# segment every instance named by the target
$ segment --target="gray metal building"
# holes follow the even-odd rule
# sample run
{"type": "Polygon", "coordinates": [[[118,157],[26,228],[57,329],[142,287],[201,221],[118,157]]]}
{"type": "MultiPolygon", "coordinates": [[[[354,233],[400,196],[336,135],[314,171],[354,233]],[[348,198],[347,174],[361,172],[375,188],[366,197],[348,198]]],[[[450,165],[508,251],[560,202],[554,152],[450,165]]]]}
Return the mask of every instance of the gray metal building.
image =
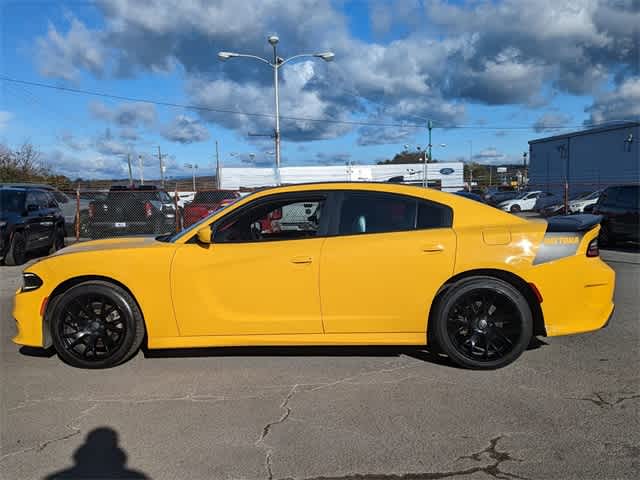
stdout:
{"type": "Polygon", "coordinates": [[[640,183],[640,122],[626,122],[529,141],[529,188],[534,189],[543,189],[558,193],[562,192],[566,180],[571,195],[577,193],[596,190],[613,184],[640,183]]]}

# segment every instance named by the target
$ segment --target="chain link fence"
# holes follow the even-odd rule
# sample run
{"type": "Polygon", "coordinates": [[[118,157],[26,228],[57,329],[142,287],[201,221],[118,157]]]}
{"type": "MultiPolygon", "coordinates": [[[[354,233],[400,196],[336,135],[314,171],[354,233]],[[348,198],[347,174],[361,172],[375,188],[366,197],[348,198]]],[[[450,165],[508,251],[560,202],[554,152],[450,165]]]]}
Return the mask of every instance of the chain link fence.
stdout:
{"type": "Polygon", "coordinates": [[[183,207],[185,198],[173,195],[169,195],[166,191],[154,188],[137,188],[133,189],[124,187],[107,190],[79,190],[63,192],[65,198],[57,199],[65,217],[67,236],[74,241],[136,235],[147,236],[167,234],[179,231],[183,228],[183,207]]]}

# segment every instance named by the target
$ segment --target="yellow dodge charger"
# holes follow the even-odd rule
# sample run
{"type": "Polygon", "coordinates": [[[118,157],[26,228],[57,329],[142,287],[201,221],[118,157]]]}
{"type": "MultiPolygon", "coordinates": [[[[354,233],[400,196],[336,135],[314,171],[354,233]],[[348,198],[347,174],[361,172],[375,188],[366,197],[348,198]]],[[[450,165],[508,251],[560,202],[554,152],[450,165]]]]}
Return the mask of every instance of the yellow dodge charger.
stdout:
{"type": "Polygon", "coordinates": [[[14,314],[18,329],[15,344],[55,348],[61,359],[77,367],[102,368],[118,365],[135,354],[145,338],[149,349],[224,346],[289,345],[428,345],[464,368],[489,369],[505,366],[521,355],[534,335],[556,336],[597,330],[605,326],[613,310],[614,273],[598,256],[599,217],[590,215],[557,218],[548,222],[526,220],[463,197],[430,189],[387,183],[323,183],[281,187],[256,192],[215,213],[180,233],[154,238],[122,238],[78,243],[26,268],[22,286],[16,294],[14,314]]]}

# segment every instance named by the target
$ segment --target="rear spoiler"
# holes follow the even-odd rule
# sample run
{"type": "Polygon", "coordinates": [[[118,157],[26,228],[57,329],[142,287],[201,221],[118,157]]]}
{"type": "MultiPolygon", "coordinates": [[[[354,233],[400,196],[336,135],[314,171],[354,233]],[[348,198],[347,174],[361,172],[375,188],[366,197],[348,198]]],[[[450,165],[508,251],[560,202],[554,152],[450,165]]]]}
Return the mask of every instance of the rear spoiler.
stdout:
{"type": "Polygon", "coordinates": [[[602,215],[584,214],[577,215],[552,217],[548,220],[546,232],[585,232],[590,230],[602,222],[602,215]]]}

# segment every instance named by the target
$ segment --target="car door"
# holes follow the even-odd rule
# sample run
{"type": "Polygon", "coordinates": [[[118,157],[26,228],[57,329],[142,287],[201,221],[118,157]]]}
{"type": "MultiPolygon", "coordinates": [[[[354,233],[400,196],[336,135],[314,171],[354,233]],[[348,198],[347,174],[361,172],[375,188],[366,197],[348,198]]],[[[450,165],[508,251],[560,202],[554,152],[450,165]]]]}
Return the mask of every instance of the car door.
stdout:
{"type": "Polygon", "coordinates": [[[528,194],[523,198],[522,203],[522,210],[532,210],[534,207],[538,197],[539,193],[540,192],[533,192],[528,194]]]}
{"type": "Polygon", "coordinates": [[[637,238],[639,225],[638,212],[639,205],[638,190],[638,186],[627,186],[619,187],[618,201],[620,210],[620,214],[617,218],[617,229],[623,237],[628,239],[633,238],[637,238]]]}
{"type": "Polygon", "coordinates": [[[31,190],[27,192],[25,207],[26,205],[25,220],[25,232],[27,247],[29,249],[40,248],[47,244],[47,231],[44,224],[43,204],[47,205],[42,191],[31,190]]]}
{"type": "Polygon", "coordinates": [[[174,306],[180,332],[184,336],[233,335],[322,334],[318,277],[319,273],[321,247],[325,240],[326,220],[322,214],[328,199],[328,194],[314,192],[274,195],[257,199],[245,206],[230,212],[213,225],[212,244],[202,245],[194,239],[181,246],[177,251],[172,264],[172,287],[174,306]],[[306,221],[298,224],[295,229],[281,229],[279,221],[283,210],[297,210],[306,221]]]}
{"type": "Polygon", "coordinates": [[[324,328],[326,333],[343,333],[424,332],[431,303],[438,289],[453,273],[457,238],[452,228],[452,210],[447,206],[408,196],[376,192],[343,192],[331,235],[323,246],[320,267],[320,287],[324,328]]]}

